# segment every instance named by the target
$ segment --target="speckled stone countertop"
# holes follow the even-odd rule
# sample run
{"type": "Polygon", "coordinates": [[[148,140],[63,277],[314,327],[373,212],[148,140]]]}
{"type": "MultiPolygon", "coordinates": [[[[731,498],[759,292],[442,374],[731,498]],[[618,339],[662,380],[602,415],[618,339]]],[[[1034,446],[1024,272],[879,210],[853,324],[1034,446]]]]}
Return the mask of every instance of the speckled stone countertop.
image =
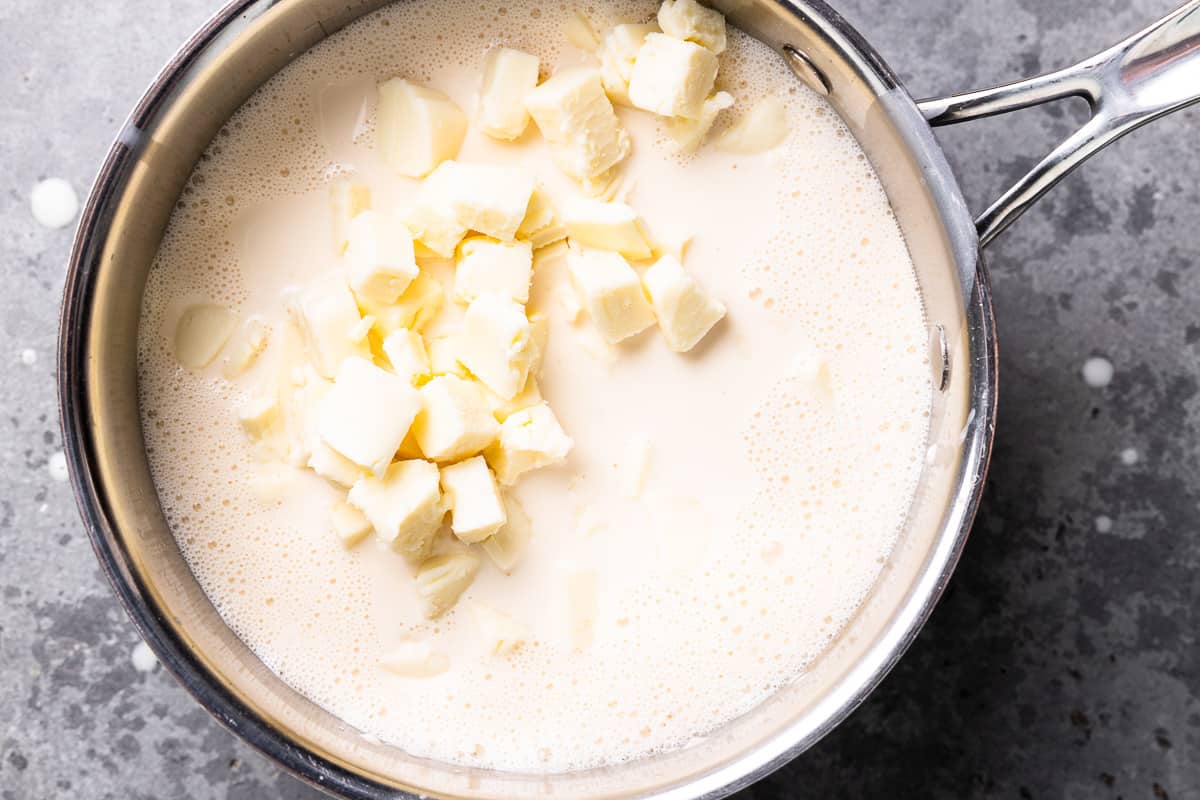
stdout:
{"type": "MultiPolygon", "coordinates": [[[[989,249],[1001,343],[1000,418],[992,470],[977,524],[948,592],[914,647],[877,692],[839,729],[789,767],[744,793],[742,798],[1200,798],[1200,386],[1200,113],[1194,109],[1156,123],[1115,145],[1066,181],[989,249]],[[1090,388],[1081,378],[1081,365],[1094,354],[1112,360],[1116,375],[1106,388],[1090,388]]],[[[136,633],[101,576],[55,457],[61,450],[54,389],[55,327],[71,230],[40,227],[30,214],[30,188],[45,176],[65,177],[83,195],[127,110],[174,49],[216,6],[216,0],[58,2],[0,0],[0,84],[7,95],[0,107],[0,317],[3,327],[0,441],[0,798],[317,798],[319,794],[282,773],[213,722],[161,668],[135,660],[136,633]]],[[[918,96],[977,87],[1054,68],[1107,46],[1171,9],[1174,0],[846,0],[834,3],[873,42],[918,96]]],[[[973,207],[980,208],[1082,119],[1069,103],[944,131],[941,136],[973,207]]]]}

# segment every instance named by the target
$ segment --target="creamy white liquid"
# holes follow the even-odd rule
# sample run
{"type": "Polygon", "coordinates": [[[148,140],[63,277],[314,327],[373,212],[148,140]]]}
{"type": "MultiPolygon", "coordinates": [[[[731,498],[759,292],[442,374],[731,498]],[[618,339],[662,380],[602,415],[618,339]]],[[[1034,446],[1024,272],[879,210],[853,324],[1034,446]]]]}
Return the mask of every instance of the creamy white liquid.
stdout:
{"type": "MultiPolygon", "coordinates": [[[[463,604],[433,624],[423,619],[408,565],[372,540],[346,551],[329,529],[327,508],[340,494],[314,475],[258,461],[238,425],[236,407],[277,366],[284,294],[320,272],[337,269],[325,183],[346,172],[370,184],[375,207],[403,202],[417,184],[390,175],[372,151],[373,85],[395,74],[437,87],[472,113],[484,54],[495,42],[527,50],[558,67],[585,58],[566,43],[564,5],[523,0],[480,14],[475,4],[413,0],[386,8],[325,41],[261,89],[220,133],[188,185],[150,275],[141,326],[140,375],[145,436],[159,495],[184,554],[223,617],[269,667],[304,694],[362,730],[423,757],[513,770],[556,771],[616,762],[681,745],[758,704],[821,654],[860,604],[888,556],[914,493],[926,436],[930,395],[923,314],[911,261],[883,192],[862,152],[831,109],[796,81],[775,53],[734,31],[718,84],[736,96],[736,113],[769,91],[786,98],[791,134],[786,144],[766,154],[735,156],[707,147],[690,160],[672,157],[650,114],[619,110],[634,139],[628,198],[661,238],[692,236],[685,264],[729,308],[727,319],[688,356],[671,354],[653,329],[616,349],[600,345],[587,320],[571,325],[556,297],[565,272],[557,262],[538,265],[531,304],[550,314],[552,329],[540,388],[576,444],[567,464],[524,477],[515,493],[533,520],[534,540],[511,577],[486,564],[464,598],[502,610],[530,630],[533,639],[509,658],[491,656],[463,604]],[[272,345],[253,368],[233,384],[221,377],[220,361],[200,373],[179,368],[170,350],[175,322],[187,304],[218,303],[273,323],[272,345]],[[377,661],[405,637],[425,638],[451,659],[447,673],[424,680],[385,673],[377,661]],[[596,624],[590,646],[574,647],[566,586],[580,575],[596,578],[596,624]],[[824,400],[807,378],[815,353],[828,360],[834,392],[824,400]],[[636,493],[640,441],[651,443],[643,491],[636,493]]],[[[499,144],[472,129],[459,160],[521,164],[561,197],[571,190],[532,127],[515,145],[499,144]]],[[[608,9],[596,25],[651,19],[656,6],[638,2],[608,9]]]]}

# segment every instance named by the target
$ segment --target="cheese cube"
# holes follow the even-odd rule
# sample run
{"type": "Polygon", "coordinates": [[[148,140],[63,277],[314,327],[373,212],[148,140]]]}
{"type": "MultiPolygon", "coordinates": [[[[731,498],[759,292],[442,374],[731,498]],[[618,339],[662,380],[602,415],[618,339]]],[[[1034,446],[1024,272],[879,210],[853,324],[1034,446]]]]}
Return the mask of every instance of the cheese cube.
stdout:
{"type": "Polygon", "coordinates": [[[674,352],[686,352],[693,348],[726,313],[724,305],[706,293],[684,269],[678,259],[668,255],[661,258],[645,272],[642,279],[668,347],[674,352]]]}
{"type": "Polygon", "coordinates": [[[349,357],[371,358],[369,348],[365,340],[354,341],[350,334],[362,317],[343,275],[332,273],[317,278],[299,296],[292,307],[304,337],[311,362],[321,376],[331,378],[336,374],[342,362],[349,357]]]}
{"type": "Polygon", "coordinates": [[[510,300],[492,295],[485,294],[472,301],[466,310],[461,328],[457,335],[458,360],[488,388],[504,399],[511,399],[523,388],[531,365],[530,326],[522,306],[510,300]]]}
{"type": "Polygon", "coordinates": [[[565,34],[567,39],[575,48],[587,52],[593,52],[600,44],[590,20],[576,9],[568,19],[565,25],[565,34]]]}
{"type": "Polygon", "coordinates": [[[549,146],[557,166],[568,175],[582,181],[588,181],[602,175],[629,155],[632,141],[614,111],[601,82],[600,73],[594,69],[578,67],[562,70],[526,95],[525,105],[549,146]]]}
{"type": "Polygon", "coordinates": [[[407,460],[392,463],[382,477],[367,476],[355,483],[347,496],[348,502],[363,512],[380,538],[413,563],[419,563],[426,558],[444,517],[439,486],[439,472],[435,465],[423,460],[407,460]]]}
{"type": "Polygon", "coordinates": [[[424,177],[442,162],[456,157],[467,131],[467,116],[446,94],[395,77],[378,86],[377,143],[385,161],[400,174],[410,177],[424,177]]]}
{"type": "Polygon", "coordinates": [[[482,388],[473,381],[450,375],[441,375],[435,377],[419,390],[423,408],[417,415],[412,427],[414,438],[425,457],[437,461],[452,461],[478,453],[494,441],[499,428],[482,388]]]}
{"type": "Polygon", "coordinates": [[[350,287],[356,296],[384,303],[392,303],[396,301],[419,272],[414,256],[412,236],[403,222],[394,214],[367,209],[354,217],[349,224],[347,249],[345,257],[350,287]]]}
{"type": "Polygon", "coordinates": [[[494,294],[523,304],[528,301],[532,277],[533,249],[529,242],[501,242],[485,237],[470,237],[462,242],[459,247],[455,278],[455,298],[467,303],[484,294],[494,294]]]}
{"type": "Polygon", "coordinates": [[[405,379],[379,368],[366,359],[354,357],[343,362],[333,386],[320,403],[318,413],[318,432],[326,443],[358,465],[380,476],[386,470],[421,407],[421,397],[405,379]]]}
{"type": "Polygon", "coordinates": [[[319,440],[318,428],[319,406],[332,387],[332,383],[314,373],[308,374],[301,369],[302,382],[299,386],[287,385],[281,389],[280,395],[288,462],[297,467],[306,466],[311,456],[313,444],[319,440]]]}
{"type": "Polygon", "coordinates": [[[452,259],[456,247],[468,230],[459,220],[454,207],[454,194],[457,188],[456,172],[457,162],[444,162],[423,181],[412,203],[402,216],[415,240],[440,257],[452,259]]]}
{"type": "Polygon", "coordinates": [[[699,45],[662,34],[649,33],[638,54],[629,83],[629,96],[633,106],[668,117],[700,118],[704,102],[712,90],[718,67],[717,57],[709,50],[699,45]]]}
{"type": "Polygon", "coordinates": [[[330,181],[329,188],[330,199],[333,215],[333,232],[336,255],[342,255],[347,247],[350,221],[361,212],[370,208],[371,201],[369,188],[364,184],[342,177],[330,181]]]}
{"type": "Polygon", "coordinates": [[[239,420],[247,435],[253,440],[263,439],[279,421],[280,411],[276,398],[268,396],[261,396],[252,399],[239,409],[239,420]]]}
{"type": "Polygon", "coordinates": [[[535,183],[532,175],[521,168],[454,162],[445,166],[449,169],[448,189],[452,209],[458,222],[465,228],[504,241],[512,241],[525,217],[535,183]]]}
{"type": "Polygon", "coordinates": [[[499,439],[485,451],[485,455],[497,478],[504,485],[512,485],[519,476],[531,470],[560,463],[565,460],[573,444],[562,428],[549,406],[544,403],[513,413],[501,424],[499,439]]]}
{"type": "Polygon", "coordinates": [[[461,378],[470,378],[470,374],[458,359],[458,347],[456,337],[452,336],[443,336],[429,339],[426,344],[430,360],[431,372],[434,376],[445,375],[451,375],[461,378]]]}
{"type": "Polygon", "coordinates": [[[664,0],[658,12],[657,18],[663,32],[675,38],[690,41],[707,48],[715,54],[721,54],[726,49],[726,24],[724,16],[718,11],[708,8],[693,0],[664,0]]]}
{"type": "Polygon", "coordinates": [[[558,222],[554,207],[544,190],[540,188],[535,188],[526,211],[526,215],[516,233],[518,239],[527,240],[535,250],[562,240],[566,237],[566,228],[558,222]]]}
{"type": "Polygon", "coordinates": [[[362,468],[335,450],[317,436],[313,442],[307,464],[316,474],[340,486],[348,488],[360,479],[365,473],[362,468]]]}
{"type": "Polygon", "coordinates": [[[224,358],[223,375],[227,378],[232,379],[237,377],[250,367],[267,347],[269,340],[269,329],[261,320],[252,318],[246,322],[236,344],[230,347],[230,351],[224,358]]]}
{"type": "Polygon", "coordinates": [[[638,333],[654,324],[655,317],[637,274],[620,254],[606,251],[574,248],[568,253],[568,269],[572,283],[582,304],[592,318],[594,325],[607,342],[614,344],[638,333]]]}
{"type": "Polygon", "coordinates": [[[574,244],[617,252],[630,259],[645,259],[653,255],[644,223],[634,209],[625,203],[576,198],[564,206],[562,215],[569,237],[574,244]]]}
{"type": "Polygon", "coordinates": [[[486,134],[499,140],[514,140],[523,133],[529,122],[529,115],[523,104],[523,97],[538,85],[539,61],[537,57],[514,49],[500,47],[490,51],[485,59],[479,106],[479,127],[486,134]]]}
{"type": "Polygon", "coordinates": [[[237,324],[237,317],[229,310],[218,305],[202,304],[188,307],[181,316],[177,324],[175,334],[175,355],[180,364],[188,368],[197,369],[207,366],[219,353],[232,334],[237,324]]]}
{"type": "Polygon", "coordinates": [[[531,335],[530,340],[530,375],[539,375],[544,361],[549,335],[549,321],[547,316],[540,312],[535,312],[528,315],[531,335]]]}
{"type": "Polygon", "coordinates": [[[631,105],[628,93],[628,85],[638,53],[648,34],[659,32],[658,24],[622,24],[614,26],[606,36],[599,54],[603,87],[612,101],[627,106],[631,105]]]}
{"type": "Polygon", "coordinates": [[[435,652],[428,641],[404,640],[380,659],[379,664],[385,670],[399,676],[409,678],[429,678],[446,672],[450,665],[450,659],[443,653],[435,652]]]}
{"type": "Polygon", "coordinates": [[[441,471],[441,486],[446,506],[451,514],[451,529],[455,536],[465,543],[477,543],[494,534],[507,520],[505,511],[494,476],[481,455],[444,467],[441,471]]]}
{"type": "Polygon", "coordinates": [[[504,494],[503,498],[505,506],[507,522],[495,533],[481,543],[481,547],[498,568],[505,573],[511,573],[532,537],[531,521],[521,505],[511,494],[504,494]]]}
{"type": "Polygon", "coordinates": [[[714,124],[719,113],[733,105],[734,99],[728,92],[718,92],[704,101],[700,117],[696,119],[673,118],[667,122],[667,132],[674,142],[676,152],[686,154],[695,152],[701,145],[714,124]]]}
{"type": "Polygon", "coordinates": [[[350,547],[358,543],[373,530],[371,523],[361,511],[343,500],[335,501],[331,511],[331,522],[334,531],[345,547],[350,547]]]}
{"type": "Polygon", "coordinates": [[[426,613],[429,618],[436,618],[453,606],[472,581],[479,567],[479,557],[470,551],[457,551],[428,559],[420,565],[416,577],[416,587],[418,594],[426,601],[426,613]]]}
{"type": "Polygon", "coordinates": [[[430,363],[424,341],[419,334],[406,328],[400,328],[389,334],[382,343],[382,348],[392,368],[392,372],[413,384],[418,383],[430,374],[430,363]]]}
{"type": "Polygon", "coordinates": [[[752,106],[744,116],[722,134],[715,142],[716,148],[729,152],[744,154],[754,154],[766,151],[782,143],[789,132],[786,107],[782,99],[772,94],[764,97],[752,106]]]}
{"type": "Polygon", "coordinates": [[[511,653],[523,644],[528,637],[526,630],[509,616],[481,603],[471,603],[470,608],[488,653],[496,655],[506,655],[511,653]]]}
{"type": "Polygon", "coordinates": [[[359,306],[374,318],[374,326],[384,338],[401,329],[419,331],[439,314],[445,304],[445,291],[441,283],[422,270],[402,295],[394,303],[386,304],[360,299],[359,306]]]}

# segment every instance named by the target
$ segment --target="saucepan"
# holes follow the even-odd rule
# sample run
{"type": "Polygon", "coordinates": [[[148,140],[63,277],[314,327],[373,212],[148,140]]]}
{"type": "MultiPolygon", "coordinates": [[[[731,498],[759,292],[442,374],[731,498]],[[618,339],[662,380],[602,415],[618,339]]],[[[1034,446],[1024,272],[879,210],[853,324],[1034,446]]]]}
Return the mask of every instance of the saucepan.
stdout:
{"type": "Polygon", "coordinates": [[[321,39],[384,4],[384,0],[236,0],[201,28],[158,76],[133,111],[104,163],[82,216],[67,275],[57,355],[61,420],[74,490],[98,557],[128,613],[162,662],[218,720],[255,747],[306,781],[346,798],[426,796],[466,798],[599,797],[717,798],[755,781],[811,746],[854,710],[909,646],[951,577],[980,498],[996,419],[997,346],[988,279],[979,251],[1052,185],[1096,151],[1139,125],[1200,100],[1200,0],[1194,0],[1115,47],[1063,70],[994,88],[916,103],[871,46],[821,0],[714,0],[730,21],[776,50],[805,85],[824,96],[845,121],[880,175],[916,266],[928,323],[934,400],[923,475],[900,542],[863,606],[839,638],[804,674],[755,709],[680,750],[601,769],[549,776],[498,773],[415,758],[394,747],[365,737],[288,687],[259,661],[225,625],[189,571],[167,526],[148,469],[139,417],[135,355],[139,310],[146,276],[172,208],[202,151],[225,120],[264,81],[321,39]],[[1091,118],[976,219],[969,211],[931,129],[1070,96],[1086,98],[1091,118]]]}

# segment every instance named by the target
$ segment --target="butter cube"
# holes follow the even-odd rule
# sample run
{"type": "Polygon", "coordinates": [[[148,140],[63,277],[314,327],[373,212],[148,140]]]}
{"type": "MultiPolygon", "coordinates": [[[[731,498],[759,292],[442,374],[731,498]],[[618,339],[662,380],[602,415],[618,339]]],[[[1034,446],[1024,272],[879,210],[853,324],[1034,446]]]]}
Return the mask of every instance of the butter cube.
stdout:
{"type": "Polygon", "coordinates": [[[587,52],[593,52],[600,44],[590,20],[576,9],[568,19],[565,25],[565,34],[567,39],[575,48],[587,52]]]}
{"type": "Polygon", "coordinates": [[[494,655],[508,655],[521,646],[528,637],[527,631],[509,616],[490,607],[479,603],[471,603],[469,607],[480,631],[481,637],[488,652],[494,655]]]}
{"type": "Polygon", "coordinates": [[[457,220],[464,228],[504,241],[512,241],[525,217],[535,183],[532,175],[521,168],[454,162],[446,165],[450,176],[448,180],[451,206],[457,220]]]}
{"type": "Polygon", "coordinates": [[[516,235],[518,239],[527,240],[535,250],[548,246],[566,238],[566,228],[559,223],[553,205],[543,189],[536,187],[530,199],[525,217],[518,229],[516,235]]]}
{"type": "Polygon", "coordinates": [[[419,563],[426,558],[444,517],[444,509],[441,503],[438,468],[433,464],[419,459],[393,462],[382,477],[367,476],[355,483],[347,496],[348,502],[363,512],[375,530],[377,535],[413,563],[419,563]]]}
{"type": "Polygon", "coordinates": [[[408,328],[400,328],[387,335],[382,344],[382,348],[392,368],[392,372],[414,385],[430,375],[430,363],[424,341],[420,335],[408,328]]]}
{"type": "Polygon", "coordinates": [[[789,130],[786,107],[782,99],[773,94],[766,96],[753,105],[744,116],[722,134],[715,142],[716,148],[729,152],[744,154],[754,154],[764,152],[782,143],[786,138],[789,130]]]}
{"type": "Polygon", "coordinates": [[[210,304],[191,305],[184,311],[177,324],[175,334],[175,355],[180,364],[188,368],[197,369],[207,366],[219,353],[232,334],[237,324],[237,316],[224,307],[210,304]]]}
{"type": "Polygon", "coordinates": [[[532,373],[526,383],[525,387],[511,400],[503,400],[493,393],[488,392],[492,401],[493,414],[498,421],[502,422],[513,414],[524,409],[540,404],[544,401],[537,382],[532,373]]]}
{"type": "Polygon", "coordinates": [[[455,536],[465,543],[477,543],[491,536],[505,524],[507,517],[494,476],[481,455],[444,467],[441,471],[441,486],[445,503],[451,514],[451,529],[455,536]]]}
{"type": "Polygon", "coordinates": [[[365,475],[365,471],[361,467],[335,450],[317,436],[313,442],[307,464],[316,474],[342,487],[349,488],[365,475]]]}
{"type": "Polygon", "coordinates": [[[426,344],[430,360],[431,372],[434,376],[445,375],[451,375],[465,379],[470,378],[470,374],[458,359],[458,347],[456,337],[449,335],[429,339],[426,344]]]}
{"type": "Polygon", "coordinates": [[[485,455],[497,478],[504,485],[512,485],[519,476],[531,470],[560,463],[565,460],[573,444],[562,428],[549,406],[544,403],[516,412],[501,423],[499,439],[485,451],[485,455]]]}
{"type": "Polygon", "coordinates": [[[345,257],[350,287],[356,296],[383,303],[393,303],[399,298],[419,272],[414,256],[412,236],[403,222],[394,214],[366,209],[351,220],[348,231],[348,244],[345,257]]]}
{"type": "Polygon", "coordinates": [[[247,435],[253,440],[260,440],[266,437],[279,421],[280,417],[279,405],[274,397],[266,396],[254,397],[240,408],[238,413],[240,422],[247,435]]]}
{"type": "Polygon", "coordinates": [[[441,283],[423,270],[416,277],[401,296],[394,303],[386,304],[359,298],[359,306],[374,319],[374,327],[385,338],[398,330],[407,329],[418,332],[439,314],[445,304],[445,291],[441,283]]]}
{"type": "Polygon", "coordinates": [[[402,216],[416,241],[438,256],[452,259],[457,245],[466,234],[467,228],[460,221],[454,207],[454,198],[458,183],[456,162],[445,162],[438,167],[424,180],[411,205],[402,216]]]}
{"type": "Polygon", "coordinates": [[[522,506],[511,494],[504,494],[503,498],[505,506],[507,522],[495,533],[481,543],[481,547],[497,567],[506,574],[512,572],[532,537],[532,527],[530,519],[522,506]]]}
{"type": "Polygon", "coordinates": [[[361,212],[370,208],[371,201],[369,188],[364,184],[342,177],[330,181],[329,188],[330,199],[333,215],[333,231],[336,255],[343,254],[348,244],[350,221],[361,212]]]}
{"type": "Polygon", "coordinates": [[[511,399],[523,388],[531,365],[530,326],[522,306],[510,300],[492,295],[485,294],[472,301],[466,310],[461,328],[457,335],[458,360],[489,389],[504,399],[511,399]]]}
{"type": "Polygon", "coordinates": [[[539,374],[543,365],[549,337],[549,319],[544,313],[536,312],[528,314],[531,335],[530,340],[530,376],[539,374]]]}
{"type": "Polygon", "coordinates": [[[734,99],[728,92],[718,92],[711,97],[705,100],[699,119],[673,118],[667,122],[667,132],[674,142],[676,152],[687,154],[695,152],[703,142],[714,124],[719,113],[733,105],[734,99]]]}
{"type": "Polygon", "coordinates": [[[409,639],[401,642],[393,649],[379,660],[379,665],[386,671],[405,678],[429,678],[446,672],[450,665],[449,657],[443,653],[435,651],[430,643],[426,641],[409,639]]]}
{"type": "Polygon", "coordinates": [[[718,11],[708,8],[693,0],[664,0],[658,12],[658,22],[664,33],[676,38],[693,42],[706,48],[716,54],[722,53],[726,47],[726,24],[724,16],[718,11]]]}
{"type": "Polygon", "coordinates": [[[485,237],[470,237],[462,242],[459,247],[455,278],[455,297],[460,301],[469,302],[484,294],[492,294],[524,304],[528,301],[530,285],[532,279],[533,249],[528,241],[501,242],[485,237]]]}
{"type": "Polygon", "coordinates": [[[420,389],[422,409],[416,416],[412,429],[415,440],[425,457],[437,461],[453,461],[480,452],[497,438],[499,428],[482,388],[473,381],[451,375],[438,375],[420,389]]]}
{"type": "Polygon", "coordinates": [[[652,23],[647,24],[620,24],[611,29],[605,38],[599,54],[603,87],[612,101],[627,106],[632,105],[628,93],[628,87],[638,53],[648,34],[659,32],[659,26],[652,23]]]}
{"type": "Polygon", "coordinates": [[[306,288],[296,300],[293,309],[306,343],[311,363],[322,377],[333,378],[344,360],[351,357],[371,358],[369,348],[365,340],[354,341],[350,333],[360,321],[361,315],[344,276],[335,273],[321,276],[306,288]]]}
{"type": "Polygon", "coordinates": [[[332,387],[320,403],[318,413],[318,433],[326,443],[353,462],[377,475],[384,473],[421,407],[421,399],[417,391],[405,379],[379,368],[366,359],[354,357],[343,362],[332,387]]]}
{"type": "Polygon", "coordinates": [[[288,462],[297,467],[306,466],[311,456],[313,444],[319,440],[318,428],[319,406],[332,387],[332,382],[316,375],[310,367],[305,370],[299,370],[302,380],[300,385],[287,384],[280,389],[280,396],[283,425],[286,441],[288,462]]]}
{"type": "Polygon", "coordinates": [[[662,34],[649,33],[638,54],[629,83],[629,96],[633,106],[668,117],[699,118],[703,111],[704,101],[711,93],[718,69],[717,56],[703,46],[662,34]]]}
{"type": "Polygon", "coordinates": [[[252,318],[246,322],[235,344],[230,347],[230,351],[223,360],[223,375],[229,379],[236,378],[248,369],[257,359],[266,348],[269,342],[269,328],[259,319],[252,318]]]}
{"type": "Polygon", "coordinates": [[[429,618],[436,618],[453,606],[472,581],[479,567],[479,557],[470,551],[457,551],[428,559],[420,565],[416,577],[417,592],[426,601],[426,613],[429,618]]]}
{"type": "Polygon", "coordinates": [[[570,239],[574,244],[617,252],[628,258],[637,260],[649,258],[652,254],[649,238],[645,225],[635,210],[625,203],[576,198],[564,206],[562,216],[570,239]]]}
{"type": "Polygon", "coordinates": [[[632,141],[615,113],[602,85],[599,70],[578,67],[562,70],[526,95],[525,105],[549,146],[557,166],[568,175],[581,181],[589,181],[602,175],[629,155],[632,141]]]}
{"type": "Polygon", "coordinates": [[[706,293],[684,269],[678,259],[668,255],[661,258],[645,272],[642,279],[652,304],[661,330],[669,348],[676,352],[686,352],[693,348],[726,313],[724,305],[706,293]]]}
{"type": "Polygon", "coordinates": [[[345,501],[340,500],[335,502],[331,510],[331,523],[335,533],[346,547],[352,547],[366,537],[373,529],[371,523],[361,511],[345,501]]]}
{"type": "Polygon", "coordinates": [[[479,127],[486,134],[499,140],[514,140],[523,133],[529,122],[529,115],[523,104],[523,97],[538,85],[539,61],[537,57],[514,49],[500,47],[490,51],[485,59],[479,106],[479,127]]]}
{"type": "Polygon", "coordinates": [[[446,94],[395,77],[378,86],[377,143],[387,164],[401,174],[410,177],[423,177],[444,161],[456,157],[467,132],[467,116],[446,94]]]}
{"type": "Polygon", "coordinates": [[[620,254],[606,251],[574,248],[568,254],[568,269],[572,283],[582,304],[592,318],[594,324],[606,341],[615,344],[653,325],[655,317],[637,274],[620,254]]]}

